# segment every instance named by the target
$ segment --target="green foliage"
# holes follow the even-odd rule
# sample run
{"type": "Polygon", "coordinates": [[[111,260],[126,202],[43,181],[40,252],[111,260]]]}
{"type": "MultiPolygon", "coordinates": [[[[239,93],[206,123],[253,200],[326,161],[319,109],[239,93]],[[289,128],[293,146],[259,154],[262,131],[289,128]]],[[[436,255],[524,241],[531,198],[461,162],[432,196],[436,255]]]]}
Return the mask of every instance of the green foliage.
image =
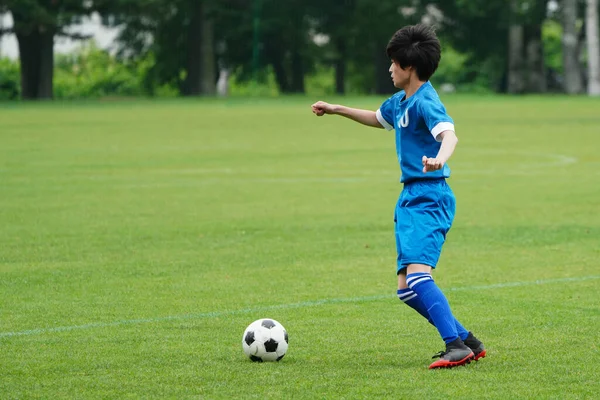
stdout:
{"type": "Polygon", "coordinates": [[[499,80],[498,72],[496,63],[491,57],[477,62],[472,61],[472,56],[458,51],[447,42],[442,44],[442,60],[437,70],[431,79],[432,83],[440,90],[444,84],[451,84],[457,92],[476,93],[487,93],[492,91],[496,81],[499,80]]]}
{"type": "Polygon", "coordinates": [[[0,58],[0,100],[15,100],[19,98],[20,94],[20,69],[18,64],[19,63],[7,58],[0,58]]]}
{"type": "Polygon", "coordinates": [[[3,6],[10,10],[13,16],[15,24],[15,30],[25,33],[33,30],[42,26],[48,28],[57,29],[58,31],[74,22],[77,18],[90,13],[95,9],[97,4],[107,0],[90,0],[86,1],[76,0],[54,0],[50,1],[46,0],[0,0],[0,9],[3,6]]]}
{"type": "MultiPolygon", "coordinates": [[[[95,98],[111,96],[124,97],[148,95],[154,93],[154,88],[148,88],[147,74],[152,64],[151,57],[134,62],[122,61],[111,55],[106,51],[98,48],[92,43],[68,55],[57,55],[55,63],[54,91],[56,99],[95,98]]],[[[163,95],[169,92],[161,89],[160,93],[163,95]]]]}
{"type": "Polygon", "coordinates": [[[542,26],[542,32],[544,56],[546,66],[551,69],[562,74],[563,70],[562,49],[562,27],[559,22],[552,20],[546,20],[542,26]]]}
{"type": "Polygon", "coordinates": [[[57,55],[55,65],[54,93],[57,98],[74,98],[101,97],[113,95],[120,96],[133,96],[142,94],[140,80],[136,75],[134,70],[119,62],[105,51],[99,49],[93,45],[84,47],[78,51],[68,55],[57,55]]]}
{"type": "Polygon", "coordinates": [[[346,88],[348,94],[353,95],[369,93],[370,94],[374,93],[374,88],[373,81],[376,74],[376,67],[373,62],[369,63],[361,63],[358,61],[351,60],[348,64],[348,68],[346,80],[346,88]]]}
{"type": "MultiPolygon", "coordinates": [[[[122,60],[97,47],[94,43],[90,43],[69,54],[55,54],[54,85],[54,98],[59,99],[74,99],[116,97],[150,96],[163,97],[174,97],[179,95],[178,88],[168,84],[160,84],[152,79],[151,74],[155,62],[153,53],[149,53],[143,58],[135,60],[122,60]]],[[[19,98],[20,92],[19,60],[0,59],[0,100],[15,100],[19,98]]]]}
{"type": "Polygon", "coordinates": [[[450,83],[457,85],[465,82],[469,71],[467,63],[468,57],[466,54],[459,52],[449,45],[445,44],[442,49],[442,58],[437,70],[433,76],[431,81],[435,84],[450,83]]]}
{"type": "MultiPolygon", "coordinates": [[[[61,58],[55,76],[55,98],[70,98],[113,96],[173,96],[185,92],[201,69],[201,56],[192,50],[200,48],[203,25],[209,20],[213,27],[215,64],[235,71],[235,80],[231,82],[232,94],[272,96],[278,94],[299,92],[329,94],[334,92],[333,65],[343,60],[346,66],[345,87],[348,94],[385,93],[389,82],[383,63],[387,62],[383,53],[387,41],[393,32],[401,26],[418,22],[435,5],[445,17],[433,21],[444,47],[442,63],[433,79],[434,83],[454,83],[459,90],[479,91],[497,90],[505,80],[507,66],[508,28],[511,23],[523,24],[527,31],[538,35],[541,23],[546,66],[557,74],[562,72],[561,26],[546,14],[547,0],[516,0],[508,6],[506,0],[414,0],[400,6],[397,0],[345,0],[326,2],[319,0],[219,0],[94,0],[83,2],[79,0],[52,1],[42,0],[0,0],[0,7],[16,14],[15,31],[31,33],[35,26],[48,26],[60,32],[82,16],[94,11],[101,12],[106,23],[123,27],[118,41],[120,48],[119,59],[96,53],[61,58]],[[326,44],[315,45],[315,35],[329,38],[326,44]],[[89,58],[88,62],[77,57],[89,58]]],[[[6,88],[4,98],[14,97],[14,89],[6,88]]],[[[13,74],[0,79],[14,81],[13,74]]]]}
{"type": "MultiPolygon", "coordinates": [[[[306,76],[305,85],[306,83],[306,93],[308,94],[317,96],[322,95],[333,95],[335,92],[334,71],[334,67],[326,67],[322,65],[314,66],[314,72],[306,76]]],[[[347,80],[345,84],[348,84],[347,80]]]]}
{"type": "Polygon", "coordinates": [[[271,69],[262,70],[262,78],[258,80],[247,79],[241,78],[245,75],[241,67],[229,77],[228,85],[229,83],[229,95],[233,96],[272,97],[279,95],[279,90],[273,73],[271,69]]]}

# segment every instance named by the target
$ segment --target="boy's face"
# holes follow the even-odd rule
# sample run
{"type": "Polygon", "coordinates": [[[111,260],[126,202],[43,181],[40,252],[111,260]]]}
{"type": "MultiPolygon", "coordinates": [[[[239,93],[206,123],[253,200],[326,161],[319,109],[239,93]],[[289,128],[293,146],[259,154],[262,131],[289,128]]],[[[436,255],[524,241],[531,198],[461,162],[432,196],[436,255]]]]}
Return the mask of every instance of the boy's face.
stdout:
{"type": "Polygon", "coordinates": [[[410,78],[412,67],[407,67],[406,69],[402,69],[397,61],[392,61],[389,71],[391,73],[391,77],[396,88],[404,89],[410,80],[410,78]]]}

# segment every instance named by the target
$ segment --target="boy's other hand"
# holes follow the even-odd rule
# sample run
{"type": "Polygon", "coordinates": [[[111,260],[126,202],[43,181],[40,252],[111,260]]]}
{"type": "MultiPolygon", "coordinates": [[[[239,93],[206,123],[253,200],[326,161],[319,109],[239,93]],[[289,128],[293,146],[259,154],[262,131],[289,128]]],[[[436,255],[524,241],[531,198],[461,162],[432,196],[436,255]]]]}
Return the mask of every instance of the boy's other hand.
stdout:
{"type": "Polygon", "coordinates": [[[312,110],[312,112],[318,116],[322,116],[325,114],[333,114],[334,110],[334,106],[328,103],[322,101],[318,101],[311,106],[312,110]]]}
{"type": "Polygon", "coordinates": [[[439,160],[436,158],[429,158],[423,155],[422,159],[423,169],[423,173],[425,173],[438,170],[442,168],[444,164],[441,160],[439,160]]]}

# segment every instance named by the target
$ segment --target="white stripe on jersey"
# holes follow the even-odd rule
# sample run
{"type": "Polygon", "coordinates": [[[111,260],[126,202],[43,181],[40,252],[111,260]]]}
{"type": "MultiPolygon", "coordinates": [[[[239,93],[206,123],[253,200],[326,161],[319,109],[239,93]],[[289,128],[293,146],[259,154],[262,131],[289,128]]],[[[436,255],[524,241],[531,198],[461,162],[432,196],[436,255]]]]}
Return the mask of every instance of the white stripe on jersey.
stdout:
{"type": "Polygon", "coordinates": [[[440,122],[431,130],[431,134],[432,134],[436,141],[440,142],[441,140],[438,139],[439,134],[445,131],[449,130],[455,132],[454,124],[450,122],[440,122]]]}
{"type": "Polygon", "coordinates": [[[383,116],[379,108],[376,112],[376,117],[379,122],[385,129],[389,131],[394,129],[394,127],[387,122],[383,116]]]}

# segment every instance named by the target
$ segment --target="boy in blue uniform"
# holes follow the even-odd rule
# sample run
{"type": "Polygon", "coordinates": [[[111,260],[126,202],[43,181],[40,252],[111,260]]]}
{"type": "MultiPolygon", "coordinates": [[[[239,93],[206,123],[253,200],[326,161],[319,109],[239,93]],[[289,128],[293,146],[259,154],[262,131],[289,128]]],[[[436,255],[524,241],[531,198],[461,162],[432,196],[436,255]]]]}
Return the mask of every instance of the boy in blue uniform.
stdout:
{"type": "Polygon", "coordinates": [[[395,86],[401,90],[384,102],[377,111],[361,110],[319,101],[312,105],[312,111],[318,116],[334,114],[343,116],[368,126],[390,130],[395,129],[396,149],[402,174],[401,181],[404,185],[395,209],[394,221],[397,252],[398,298],[418,312],[436,327],[446,345],[446,349],[435,356],[441,358],[431,364],[429,368],[448,368],[466,364],[486,356],[485,346],[460,324],[452,314],[448,301],[431,277],[431,270],[436,267],[446,235],[452,224],[455,211],[455,196],[445,180],[450,177],[450,169],[446,163],[452,154],[458,141],[455,133],[453,120],[447,115],[446,110],[429,80],[437,68],[441,57],[440,42],[431,28],[421,24],[402,28],[393,35],[387,46],[387,53],[392,61],[389,71],[395,86]]]}

